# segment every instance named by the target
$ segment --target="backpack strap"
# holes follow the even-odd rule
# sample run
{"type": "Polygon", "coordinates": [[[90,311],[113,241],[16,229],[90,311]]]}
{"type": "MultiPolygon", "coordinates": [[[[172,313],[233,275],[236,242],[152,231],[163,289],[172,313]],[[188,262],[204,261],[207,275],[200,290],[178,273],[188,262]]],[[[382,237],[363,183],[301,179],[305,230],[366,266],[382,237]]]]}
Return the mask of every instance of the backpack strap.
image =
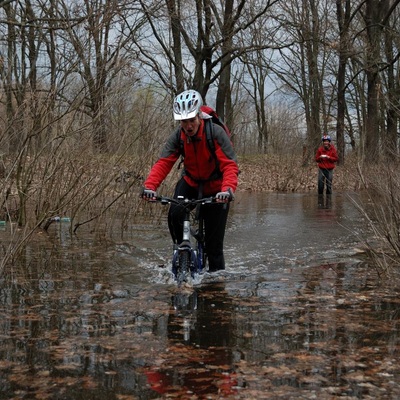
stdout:
{"type": "Polygon", "coordinates": [[[205,120],[205,131],[207,143],[212,157],[213,157],[215,164],[215,168],[209,179],[210,180],[214,180],[222,178],[222,174],[220,170],[220,164],[218,159],[216,155],[216,152],[214,140],[214,135],[213,133],[214,131],[212,119],[209,119],[205,120]]]}
{"type": "Polygon", "coordinates": [[[176,132],[176,140],[178,141],[179,145],[179,152],[181,156],[180,162],[179,163],[177,169],[180,169],[182,165],[184,162],[184,143],[181,137],[181,127],[179,127],[176,132]]]}
{"type": "Polygon", "coordinates": [[[213,139],[213,126],[212,119],[209,119],[205,120],[205,128],[206,138],[208,145],[209,148],[212,154],[215,156],[215,145],[213,139]]]}
{"type": "Polygon", "coordinates": [[[215,145],[213,132],[214,132],[212,119],[209,119],[205,120],[205,130],[207,143],[210,151],[214,159],[216,166],[216,168],[214,173],[219,170],[219,161],[216,155],[215,145]]]}

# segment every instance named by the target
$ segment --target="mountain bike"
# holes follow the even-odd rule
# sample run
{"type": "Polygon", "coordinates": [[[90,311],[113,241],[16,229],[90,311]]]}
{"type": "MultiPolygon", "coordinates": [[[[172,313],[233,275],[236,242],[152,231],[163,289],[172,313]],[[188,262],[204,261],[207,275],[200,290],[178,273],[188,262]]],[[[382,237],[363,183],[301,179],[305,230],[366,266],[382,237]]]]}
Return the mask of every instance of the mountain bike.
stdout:
{"type": "Polygon", "coordinates": [[[188,282],[190,276],[192,279],[196,273],[201,273],[205,271],[207,266],[207,258],[204,239],[204,222],[200,211],[202,206],[215,202],[215,197],[210,197],[198,199],[190,199],[179,196],[177,199],[163,196],[158,196],[154,201],[166,205],[173,203],[184,209],[183,232],[183,241],[179,244],[175,244],[173,249],[172,266],[172,271],[179,287],[185,282],[188,282]]]}

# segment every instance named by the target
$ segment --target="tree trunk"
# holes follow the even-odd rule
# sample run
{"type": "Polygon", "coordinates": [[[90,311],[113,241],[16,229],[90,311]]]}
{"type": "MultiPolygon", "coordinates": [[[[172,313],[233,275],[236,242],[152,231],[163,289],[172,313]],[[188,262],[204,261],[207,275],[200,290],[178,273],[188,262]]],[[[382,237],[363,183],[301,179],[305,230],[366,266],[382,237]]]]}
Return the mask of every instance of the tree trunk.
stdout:
{"type": "Polygon", "coordinates": [[[173,63],[173,66],[176,83],[176,88],[177,94],[185,90],[183,70],[182,53],[182,48],[180,26],[180,1],[176,2],[176,0],[166,0],[167,7],[170,19],[172,40],[173,52],[175,56],[173,63]]]}
{"type": "Polygon", "coordinates": [[[396,79],[396,74],[394,66],[395,58],[393,49],[395,48],[393,33],[396,30],[394,26],[390,26],[384,30],[384,37],[386,61],[388,65],[386,72],[387,80],[386,123],[387,130],[384,143],[385,145],[385,152],[389,157],[398,153],[397,127],[399,122],[400,110],[399,112],[400,100],[400,85],[398,79],[396,79]]]}
{"type": "Polygon", "coordinates": [[[233,12],[234,0],[227,0],[225,4],[224,17],[224,22],[222,32],[223,42],[221,51],[224,56],[221,61],[222,65],[221,68],[222,70],[218,87],[216,101],[216,111],[229,125],[232,112],[232,110],[227,108],[231,106],[229,99],[231,98],[231,79],[230,81],[231,73],[231,63],[233,19],[233,12]]]}
{"type": "Polygon", "coordinates": [[[378,10],[380,1],[372,0],[367,0],[365,17],[367,36],[366,62],[367,90],[367,114],[365,124],[365,150],[364,154],[367,161],[374,161],[378,155],[379,134],[378,111],[378,85],[379,81],[377,65],[380,59],[379,48],[380,29],[378,23],[378,10]]]}
{"type": "Polygon", "coordinates": [[[345,9],[343,11],[342,0],[336,0],[337,10],[337,17],[340,37],[339,52],[338,80],[337,99],[337,124],[336,129],[338,154],[339,158],[338,164],[344,164],[345,160],[345,143],[344,139],[345,131],[345,122],[346,102],[345,98],[346,86],[346,69],[348,56],[349,52],[348,31],[350,19],[350,0],[346,0],[345,5],[345,9]]]}

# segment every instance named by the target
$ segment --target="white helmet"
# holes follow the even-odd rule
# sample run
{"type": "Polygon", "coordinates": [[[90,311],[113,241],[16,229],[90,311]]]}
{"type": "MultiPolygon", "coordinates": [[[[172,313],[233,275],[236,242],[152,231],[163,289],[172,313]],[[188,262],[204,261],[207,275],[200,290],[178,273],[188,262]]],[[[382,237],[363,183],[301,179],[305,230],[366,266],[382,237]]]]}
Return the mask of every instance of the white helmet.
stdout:
{"type": "Polygon", "coordinates": [[[173,108],[174,120],[183,120],[193,118],[200,112],[200,107],[204,104],[201,95],[197,91],[193,90],[187,90],[176,96],[174,101],[173,108]]]}

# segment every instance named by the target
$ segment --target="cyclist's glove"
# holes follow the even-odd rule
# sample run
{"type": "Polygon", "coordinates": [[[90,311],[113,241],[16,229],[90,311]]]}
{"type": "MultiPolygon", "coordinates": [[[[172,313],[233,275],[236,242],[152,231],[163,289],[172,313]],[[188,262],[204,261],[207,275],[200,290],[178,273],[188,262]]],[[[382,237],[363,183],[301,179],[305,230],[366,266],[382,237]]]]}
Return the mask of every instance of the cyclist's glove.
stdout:
{"type": "Polygon", "coordinates": [[[233,200],[233,194],[230,188],[228,191],[220,192],[216,194],[216,201],[222,203],[227,203],[233,200]]]}
{"type": "Polygon", "coordinates": [[[148,201],[154,201],[156,199],[157,195],[155,191],[149,189],[143,188],[141,196],[144,199],[148,201]]]}

